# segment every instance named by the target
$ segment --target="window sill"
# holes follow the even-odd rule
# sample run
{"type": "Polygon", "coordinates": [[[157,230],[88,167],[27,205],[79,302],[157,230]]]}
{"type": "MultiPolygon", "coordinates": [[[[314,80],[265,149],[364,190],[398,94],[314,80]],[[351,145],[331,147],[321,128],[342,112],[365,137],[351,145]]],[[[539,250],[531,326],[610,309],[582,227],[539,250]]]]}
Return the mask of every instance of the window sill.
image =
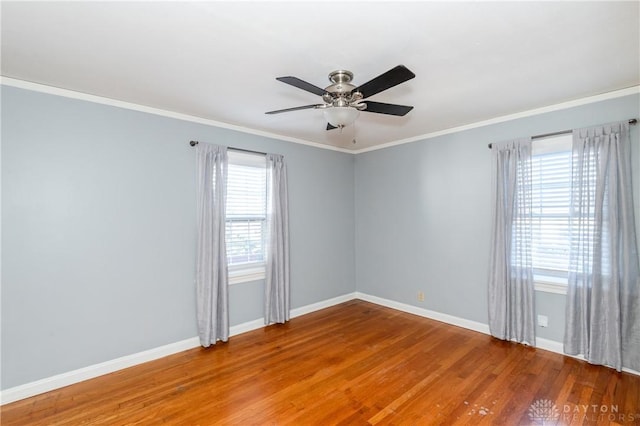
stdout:
{"type": "Polygon", "coordinates": [[[537,280],[534,283],[534,290],[541,292],[557,294],[566,295],[567,293],[567,288],[566,284],[562,284],[537,280]]]}
{"type": "Polygon", "coordinates": [[[231,285],[261,280],[265,279],[266,275],[266,268],[264,264],[260,265],[254,265],[256,264],[241,269],[229,270],[228,284],[231,285]]]}

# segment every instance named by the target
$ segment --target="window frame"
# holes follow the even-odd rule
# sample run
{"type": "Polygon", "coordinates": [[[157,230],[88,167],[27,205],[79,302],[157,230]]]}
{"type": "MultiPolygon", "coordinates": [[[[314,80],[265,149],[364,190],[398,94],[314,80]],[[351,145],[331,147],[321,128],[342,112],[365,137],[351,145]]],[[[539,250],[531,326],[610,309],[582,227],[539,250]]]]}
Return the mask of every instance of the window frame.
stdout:
{"type": "MultiPolygon", "coordinates": [[[[229,187],[232,167],[241,166],[246,166],[259,168],[264,167],[265,179],[265,202],[264,226],[262,234],[263,244],[263,261],[258,261],[233,264],[229,264],[229,254],[227,250],[228,285],[231,285],[261,280],[266,278],[266,231],[268,195],[266,189],[267,169],[266,156],[262,154],[250,153],[238,150],[234,150],[230,148],[228,151],[228,166],[227,197],[227,211],[229,206],[229,187]]],[[[257,217],[261,215],[248,214],[243,217],[239,217],[228,218],[228,211],[225,220],[225,240],[228,246],[229,240],[226,231],[228,222],[238,221],[243,218],[248,219],[257,217]]]]}
{"type": "MultiPolygon", "coordinates": [[[[557,135],[539,139],[532,140],[532,161],[535,156],[553,153],[568,152],[572,152],[572,133],[557,135]]],[[[566,295],[568,283],[568,264],[565,276],[558,276],[558,274],[546,274],[534,271],[534,290],[542,292],[566,295]]],[[[569,175],[571,175],[571,163],[569,163],[569,175]]],[[[536,269],[534,264],[534,270],[536,269]]]]}

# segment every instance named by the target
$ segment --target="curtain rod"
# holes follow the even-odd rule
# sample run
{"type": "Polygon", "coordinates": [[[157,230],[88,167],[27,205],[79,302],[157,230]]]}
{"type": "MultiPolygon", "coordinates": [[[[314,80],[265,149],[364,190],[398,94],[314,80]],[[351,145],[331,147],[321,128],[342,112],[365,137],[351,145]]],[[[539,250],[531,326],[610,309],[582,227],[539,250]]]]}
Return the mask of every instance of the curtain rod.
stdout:
{"type": "MultiPolygon", "coordinates": [[[[229,150],[237,151],[261,155],[267,155],[267,153],[263,152],[245,149],[229,147],[226,148],[229,150]]],[[[193,147],[198,144],[200,142],[196,141],[193,140],[188,143],[193,147]]]]}
{"type": "MultiPolygon", "coordinates": [[[[565,134],[568,134],[573,132],[573,130],[564,130],[566,131],[561,131],[550,133],[532,136],[531,139],[537,139],[549,137],[553,136],[557,136],[565,134]]],[[[629,119],[627,124],[633,125],[637,124],[637,119],[629,119]]],[[[493,144],[491,142],[489,145],[488,143],[488,148],[491,149],[493,144]]]]}

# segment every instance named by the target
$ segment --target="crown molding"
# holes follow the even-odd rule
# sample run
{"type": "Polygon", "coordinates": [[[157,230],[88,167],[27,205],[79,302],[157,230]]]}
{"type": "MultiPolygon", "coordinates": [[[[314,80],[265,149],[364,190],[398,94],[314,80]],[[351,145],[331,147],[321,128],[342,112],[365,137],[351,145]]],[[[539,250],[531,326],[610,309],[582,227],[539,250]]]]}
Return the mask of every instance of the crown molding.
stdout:
{"type": "Polygon", "coordinates": [[[278,134],[258,130],[186,114],[161,109],[75,91],[7,77],[0,75],[0,84],[13,87],[111,106],[187,121],[240,132],[318,148],[351,154],[358,154],[392,147],[486,126],[547,113],[640,93],[640,86],[634,86],[619,90],[516,113],[438,131],[357,150],[351,150],[278,134]]]}
{"type": "Polygon", "coordinates": [[[346,153],[353,154],[353,151],[333,146],[291,137],[274,133],[267,132],[196,116],[161,109],[119,100],[56,87],[3,76],[0,76],[0,84],[4,85],[68,98],[96,103],[171,118],[240,132],[294,143],[318,148],[346,153]]]}
{"type": "Polygon", "coordinates": [[[378,150],[437,137],[445,135],[505,122],[517,119],[524,118],[575,107],[640,93],[640,86],[632,86],[632,87],[561,103],[494,118],[465,125],[425,134],[418,136],[391,142],[349,152],[357,154],[378,150]]]}

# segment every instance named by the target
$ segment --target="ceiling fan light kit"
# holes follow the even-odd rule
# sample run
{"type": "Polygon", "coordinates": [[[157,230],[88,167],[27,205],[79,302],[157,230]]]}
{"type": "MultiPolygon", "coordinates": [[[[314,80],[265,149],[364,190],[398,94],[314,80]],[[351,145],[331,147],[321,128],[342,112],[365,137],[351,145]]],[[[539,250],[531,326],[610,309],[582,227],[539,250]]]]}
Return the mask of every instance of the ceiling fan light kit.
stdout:
{"type": "Polygon", "coordinates": [[[415,77],[415,74],[403,65],[399,65],[360,86],[352,85],[353,73],[346,70],[337,70],[329,73],[329,80],[332,84],[323,89],[293,76],[278,77],[277,80],[317,95],[321,96],[324,103],[308,105],[266,112],[266,114],[274,114],[305,109],[323,109],[324,116],[328,123],[327,130],[342,128],[351,124],[358,118],[360,111],[400,116],[406,115],[414,107],[410,106],[383,103],[371,101],[364,101],[364,99],[402,83],[415,77]]]}
{"type": "Polygon", "coordinates": [[[359,110],[355,108],[351,107],[331,107],[324,110],[324,116],[327,122],[333,126],[338,128],[350,125],[356,120],[359,115],[359,110]]]}

